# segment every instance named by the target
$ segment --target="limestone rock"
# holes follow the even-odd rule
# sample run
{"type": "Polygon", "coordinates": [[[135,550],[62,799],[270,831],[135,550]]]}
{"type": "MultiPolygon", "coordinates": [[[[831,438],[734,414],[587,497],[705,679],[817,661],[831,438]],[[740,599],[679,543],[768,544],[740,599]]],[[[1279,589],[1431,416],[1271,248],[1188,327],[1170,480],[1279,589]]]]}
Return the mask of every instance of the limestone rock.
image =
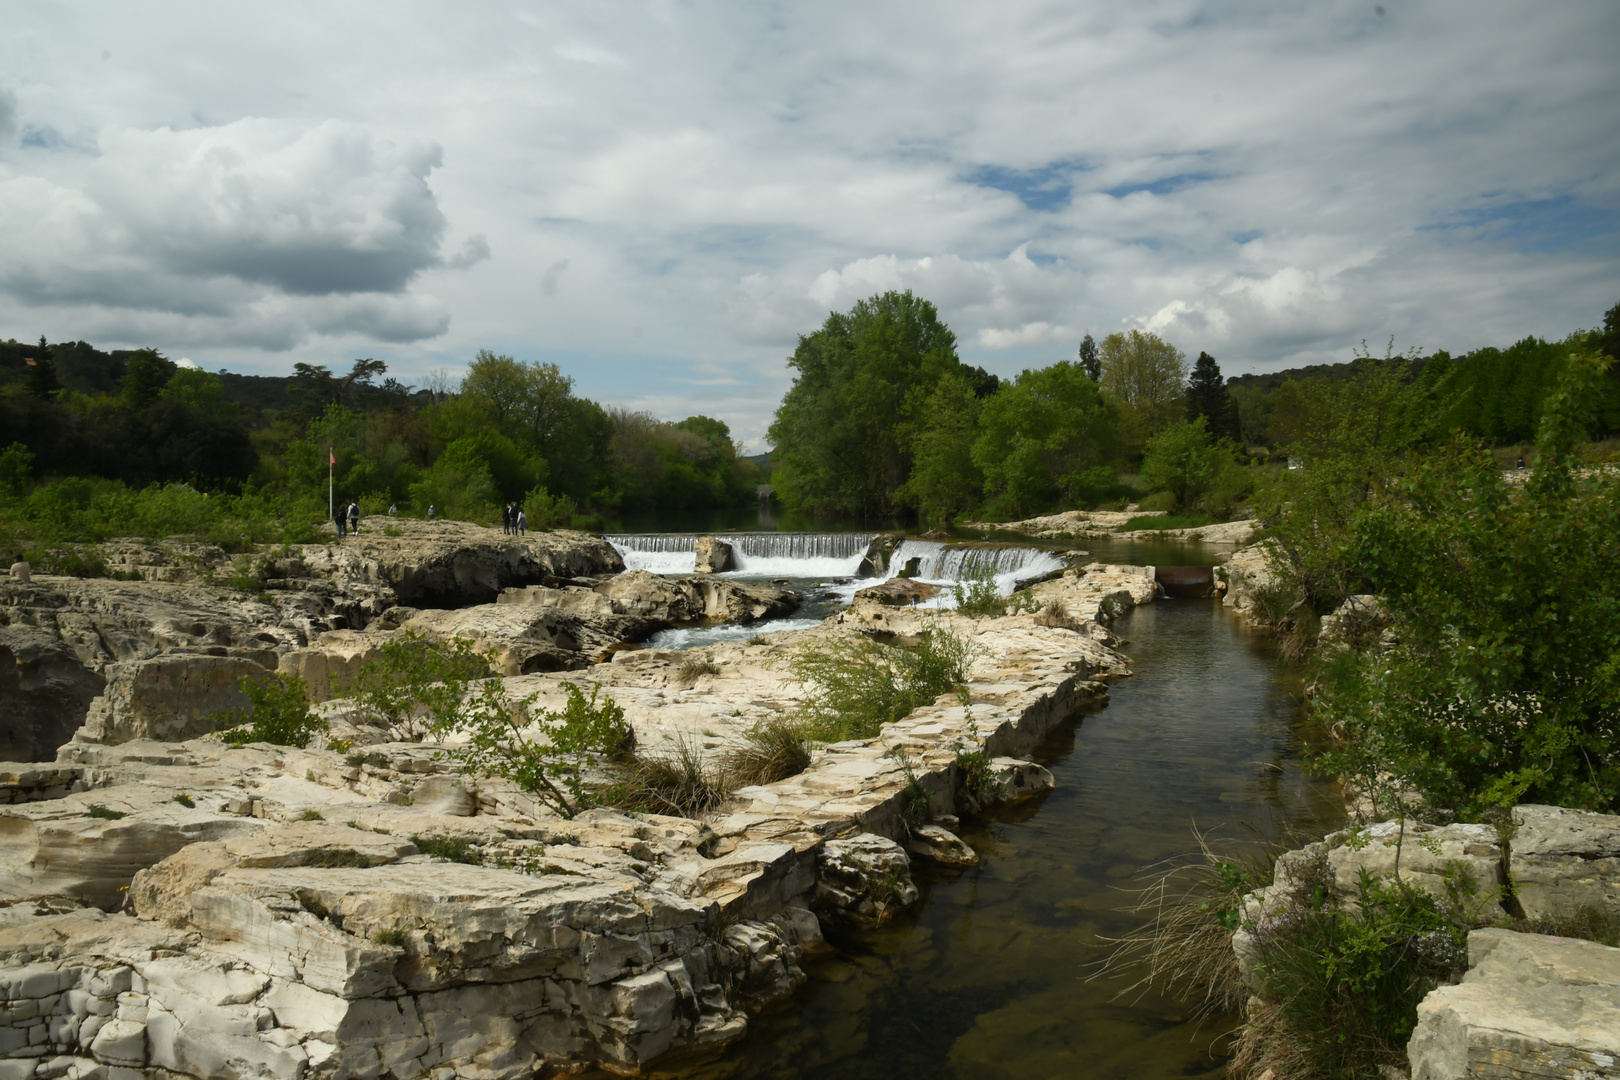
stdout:
{"type": "Polygon", "coordinates": [[[1509,870],[1517,899],[1528,919],[1575,916],[1582,907],[1593,907],[1620,917],[1620,817],[1557,807],[1526,804],[1513,808],[1513,819],[1517,827],[1510,842],[1509,870]]]}
{"type": "Polygon", "coordinates": [[[1333,613],[1322,617],[1319,641],[1324,644],[1354,645],[1366,641],[1381,641],[1386,644],[1393,644],[1393,636],[1387,632],[1394,619],[1377,595],[1359,594],[1348,597],[1333,613]]]}
{"type": "Polygon", "coordinates": [[[904,849],[895,841],[869,833],[826,842],[818,857],[818,880],[815,896],[818,905],[843,915],[866,921],[880,920],[916,902],[919,894],[910,877],[910,862],[904,849]]]}
{"type": "Polygon", "coordinates": [[[941,592],[940,587],[929,583],[901,577],[895,577],[856,592],[854,600],[858,604],[863,604],[893,607],[908,607],[933,598],[941,592]]]}
{"type": "Polygon", "coordinates": [[[1469,934],[1470,970],[1459,985],[1436,988],[1418,1005],[1418,1022],[1407,1047],[1414,1080],[1514,1077],[1564,1077],[1573,1080],[1597,1080],[1620,1077],[1620,950],[1591,942],[1486,929],[1469,934]]]}
{"type": "Polygon", "coordinates": [[[1037,795],[1053,789],[1056,785],[1055,779],[1049,770],[1033,762],[1009,757],[999,757],[990,760],[991,776],[999,785],[1003,798],[1010,801],[1017,801],[1037,795]]]}
{"type": "Polygon", "coordinates": [[[910,853],[947,866],[964,867],[976,864],[979,860],[977,853],[954,833],[937,825],[924,825],[911,828],[906,847],[910,853]]]}
{"type": "Polygon", "coordinates": [[[695,572],[701,574],[722,573],[734,569],[732,546],[712,536],[698,538],[695,545],[695,572]]]}
{"type": "Polygon", "coordinates": [[[746,623],[791,614],[798,606],[797,596],[790,590],[756,583],[747,583],[704,576],[666,577],[639,570],[617,575],[596,586],[596,592],[608,599],[615,613],[645,618],[668,625],[686,624],[710,620],[746,623]]]}
{"type": "Polygon", "coordinates": [[[0,626],[0,713],[6,720],[0,727],[0,760],[21,762],[54,761],[57,749],[77,731],[89,706],[105,685],[105,678],[84,664],[71,647],[58,638],[30,626],[0,626]]]}
{"type": "Polygon", "coordinates": [[[178,742],[204,735],[216,729],[222,714],[249,706],[238,685],[242,678],[265,678],[270,673],[256,661],[239,657],[186,654],[170,654],[148,660],[108,665],[106,689],[90,705],[83,728],[74,736],[79,741],[115,745],[137,739],[178,742]]]}
{"type": "Polygon", "coordinates": [[[1273,563],[1273,556],[1266,542],[1235,551],[1222,565],[1226,586],[1222,599],[1223,605],[1229,608],[1249,622],[1256,623],[1260,618],[1255,599],[1256,592],[1278,586],[1280,579],[1273,563]]]}

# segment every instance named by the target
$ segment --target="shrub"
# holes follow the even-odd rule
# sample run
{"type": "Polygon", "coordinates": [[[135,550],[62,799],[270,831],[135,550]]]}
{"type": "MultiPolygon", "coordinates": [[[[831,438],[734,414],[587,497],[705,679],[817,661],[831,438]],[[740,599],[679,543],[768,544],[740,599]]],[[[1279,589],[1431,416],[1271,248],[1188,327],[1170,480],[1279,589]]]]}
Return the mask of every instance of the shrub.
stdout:
{"type": "Polygon", "coordinates": [[[453,862],[471,865],[480,865],[482,860],[476,844],[465,837],[458,837],[431,835],[411,835],[410,840],[418,849],[421,854],[453,862]]]}
{"type": "Polygon", "coordinates": [[[1000,595],[995,578],[994,570],[988,561],[969,556],[963,565],[958,583],[954,587],[956,598],[956,609],[959,613],[974,617],[991,617],[1004,615],[1008,600],[1000,595]]]}
{"type": "Polygon", "coordinates": [[[982,749],[970,750],[960,745],[956,748],[957,788],[957,802],[959,810],[974,813],[1005,797],[1005,786],[993,774],[988,754],[982,749]]]}
{"type": "Polygon", "coordinates": [[[309,807],[299,814],[296,820],[301,821],[323,821],[324,817],[319,811],[309,807]]]}
{"type": "Polygon", "coordinates": [[[553,496],[545,487],[541,486],[529,492],[524,498],[522,504],[528,526],[534,529],[550,528],[570,525],[579,508],[573,499],[566,495],[553,496]]]}
{"type": "Polygon", "coordinates": [[[823,742],[876,737],[883,724],[896,721],[965,682],[974,653],[972,646],[938,622],[926,630],[917,647],[885,646],[863,636],[835,637],[805,649],[789,662],[792,677],[807,689],[807,701],[801,713],[806,737],[823,742]]]}
{"type": "Polygon", "coordinates": [[[113,810],[103,805],[97,804],[89,804],[83,815],[91,818],[107,820],[118,820],[127,816],[126,812],[113,810]]]}
{"type": "Polygon", "coordinates": [[[1377,881],[1362,871],[1358,906],[1346,911],[1320,885],[1296,895],[1262,923],[1250,928],[1261,1001],[1239,1040],[1232,1069],[1241,1075],[1273,1068],[1281,1075],[1319,1077],[1375,1075],[1380,1066],[1404,1067],[1406,1042],[1416,1024],[1416,1006],[1432,989],[1459,976],[1467,967],[1467,934],[1472,924],[1464,913],[1474,907],[1472,884],[1456,873],[1448,874],[1448,896],[1438,898],[1398,880],[1377,881]]]}
{"type": "Polygon", "coordinates": [[[284,672],[278,672],[263,678],[243,677],[238,685],[250,703],[249,710],[235,710],[220,717],[217,729],[221,740],[229,745],[238,747],[259,742],[303,748],[318,734],[327,730],[328,723],[312,713],[304,680],[284,672]]]}
{"type": "Polygon", "coordinates": [[[173,801],[189,809],[195,807],[195,801],[188,795],[184,793],[179,793],[173,796],[173,801]]]}
{"type": "Polygon", "coordinates": [[[933,817],[931,799],[921,785],[912,760],[902,749],[896,748],[888,753],[900,766],[905,782],[900,792],[902,817],[910,829],[931,823],[933,817]]]}
{"type": "Polygon", "coordinates": [[[374,656],[362,662],[350,691],[358,706],[375,723],[387,727],[394,738],[419,739],[432,732],[455,728],[472,681],[490,675],[493,654],[478,651],[471,642],[459,636],[435,643],[414,630],[407,630],[385,643],[374,656]]]}
{"type": "Polygon", "coordinates": [[[610,800],[622,807],[693,818],[719,807],[735,787],[724,762],[711,766],[706,760],[702,745],[691,737],[678,736],[667,751],[649,754],[638,754],[622,767],[620,782],[611,789],[610,800]]]}
{"type": "Polygon", "coordinates": [[[539,709],[529,716],[536,695],[514,701],[508,697],[499,678],[486,679],[456,719],[455,729],[466,733],[469,742],[450,751],[450,756],[471,771],[505,778],[570,819],[583,807],[586,795],[586,769],[602,759],[622,755],[634,742],[634,735],[624,718],[623,710],[610,695],[599,699],[600,683],[594,686],[588,699],[575,683],[563,683],[568,699],[562,711],[539,709]],[[539,727],[540,740],[525,738],[524,730],[532,724],[539,727]]]}
{"type": "Polygon", "coordinates": [[[721,669],[706,655],[689,651],[683,658],[677,670],[676,683],[679,687],[690,688],[695,685],[698,679],[704,675],[718,675],[721,669]]]}

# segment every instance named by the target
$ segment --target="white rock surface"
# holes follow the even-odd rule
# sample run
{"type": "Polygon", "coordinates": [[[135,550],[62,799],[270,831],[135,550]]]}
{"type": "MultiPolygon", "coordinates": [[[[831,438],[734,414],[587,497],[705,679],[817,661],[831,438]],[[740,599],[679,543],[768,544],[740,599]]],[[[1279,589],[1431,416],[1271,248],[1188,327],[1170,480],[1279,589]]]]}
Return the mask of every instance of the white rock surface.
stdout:
{"type": "Polygon", "coordinates": [[[1574,916],[1588,906],[1620,918],[1620,817],[1555,807],[1525,804],[1515,807],[1512,815],[1516,828],[1510,841],[1509,869],[1519,903],[1528,919],[1574,916]]]}
{"type": "Polygon", "coordinates": [[[1570,1080],[1612,1080],[1620,1076],[1620,950],[1591,942],[1487,929],[1469,934],[1470,969],[1460,985],[1440,987],[1418,1005],[1418,1022],[1408,1045],[1413,1080],[1462,1080],[1466,1078],[1566,1078],[1570,1080]]]}

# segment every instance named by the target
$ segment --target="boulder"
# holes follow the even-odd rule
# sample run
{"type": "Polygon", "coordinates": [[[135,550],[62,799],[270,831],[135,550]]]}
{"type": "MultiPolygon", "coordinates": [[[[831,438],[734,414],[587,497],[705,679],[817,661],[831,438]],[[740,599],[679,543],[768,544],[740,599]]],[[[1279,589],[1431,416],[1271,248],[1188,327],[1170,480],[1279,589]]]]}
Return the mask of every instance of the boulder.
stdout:
{"type": "Polygon", "coordinates": [[[710,535],[697,540],[695,547],[695,572],[701,574],[721,573],[734,569],[733,552],[731,545],[710,535]]]}
{"type": "Polygon", "coordinates": [[[1393,644],[1393,637],[1387,632],[1394,619],[1378,595],[1359,594],[1348,597],[1333,613],[1322,617],[1319,640],[1322,644],[1355,646],[1360,643],[1381,640],[1387,644],[1393,644]]]}
{"type": "Polygon", "coordinates": [[[846,838],[827,841],[817,856],[818,878],[815,891],[815,901],[818,907],[857,921],[869,922],[885,919],[916,902],[919,893],[910,876],[910,861],[904,849],[894,841],[869,832],[846,838]]]}
{"type": "Polygon", "coordinates": [[[1281,581],[1274,566],[1268,544],[1262,543],[1233,552],[1221,566],[1226,588],[1222,598],[1223,605],[1253,624],[1259,619],[1255,594],[1259,591],[1276,587],[1281,581]]]}
{"type": "Polygon", "coordinates": [[[1569,917],[1588,906],[1620,918],[1620,817],[1557,807],[1527,804],[1514,807],[1513,819],[1517,827],[1510,842],[1509,871],[1518,903],[1529,919],[1569,917]]]}
{"type": "Polygon", "coordinates": [[[798,608],[798,598],[791,590],[757,583],[747,583],[701,575],[665,577],[641,569],[614,576],[597,585],[595,591],[608,600],[614,613],[642,618],[666,625],[678,625],[706,621],[749,622],[786,616],[798,608]]]}
{"type": "Polygon", "coordinates": [[[857,604],[896,607],[908,607],[933,598],[941,592],[940,586],[903,577],[895,577],[856,592],[854,599],[857,604]]]}
{"type": "Polygon", "coordinates": [[[1000,788],[1002,798],[1009,801],[1017,801],[1050,791],[1057,785],[1052,773],[1034,762],[1010,757],[996,757],[990,761],[991,775],[1000,788]]]}
{"type": "Polygon", "coordinates": [[[1620,950],[1592,942],[1484,928],[1470,933],[1468,941],[1470,969],[1459,985],[1436,988],[1418,1005],[1416,1025],[1408,1045],[1412,1080],[1462,1080],[1468,1078],[1549,1077],[1589,1080],[1620,1077],[1620,950]]]}
{"type": "Polygon", "coordinates": [[[0,760],[17,762],[54,761],[58,748],[69,740],[82,723],[91,702],[106,684],[102,675],[85,666],[73,649],[59,638],[30,626],[0,626],[0,713],[6,721],[0,725],[0,760]]]}
{"type": "Polygon", "coordinates": [[[91,703],[83,726],[74,737],[76,741],[114,745],[139,739],[176,743],[210,733],[218,727],[222,714],[249,706],[238,685],[241,678],[266,678],[270,673],[256,661],[240,657],[172,653],[149,660],[108,665],[104,692],[91,703]]]}
{"type": "Polygon", "coordinates": [[[980,860],[977,853],[954,833],[940,826],[930,824],[911,828],[906,847],[910,853],[946,866],[963,867],[974,865],[980,860]]]}

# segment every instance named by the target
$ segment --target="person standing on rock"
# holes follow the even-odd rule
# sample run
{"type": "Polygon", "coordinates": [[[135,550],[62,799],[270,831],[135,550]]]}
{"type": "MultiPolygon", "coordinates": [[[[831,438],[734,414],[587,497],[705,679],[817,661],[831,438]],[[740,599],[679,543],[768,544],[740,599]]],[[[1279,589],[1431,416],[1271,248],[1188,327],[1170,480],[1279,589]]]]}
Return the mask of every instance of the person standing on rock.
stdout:
{"type": "Polygon", "coordinates": [[[518,535],[526,535],[526,516],[522,508],[518,507],[515,512],[516,531],[518,535]]]}
{"type": "Polygon", "coordinates": [[[398,513],[397,504],[391,504],[388,511],[389,519],[397,518],[398,513]]]}
{"type": "Polygon", "coordinates": [[[344,539],[345,533],[345,527],[347,512],[346,508],[340,504],[334,516],[334,520],[336,532],[336,536],[338,540],[344,539]]]}
{"type": "Polygon", "coordinates": [[[503,505],[502,514],[503,534],[510,534],[512,531],[512,524],[511,503],[503,505]]]}
{"type": "Polygon", "coordinates": [[[22,553],[18,553],[9,571],[9,575],[12,580],[31,582],[31,566],[25,559],[22,553]]]}
{"type": "Polygon", "coordinates": [[[356,535],[358,534],[358,526],[360,513],[357,502],[351,502],[348,510],[350,533],[356,535]]]}
{"type": "Polygon", "coordinates": [[[427,517],[430,522],[436,518],[436,509],[434,505],[430,504],[427,513],[427,517]]]}

